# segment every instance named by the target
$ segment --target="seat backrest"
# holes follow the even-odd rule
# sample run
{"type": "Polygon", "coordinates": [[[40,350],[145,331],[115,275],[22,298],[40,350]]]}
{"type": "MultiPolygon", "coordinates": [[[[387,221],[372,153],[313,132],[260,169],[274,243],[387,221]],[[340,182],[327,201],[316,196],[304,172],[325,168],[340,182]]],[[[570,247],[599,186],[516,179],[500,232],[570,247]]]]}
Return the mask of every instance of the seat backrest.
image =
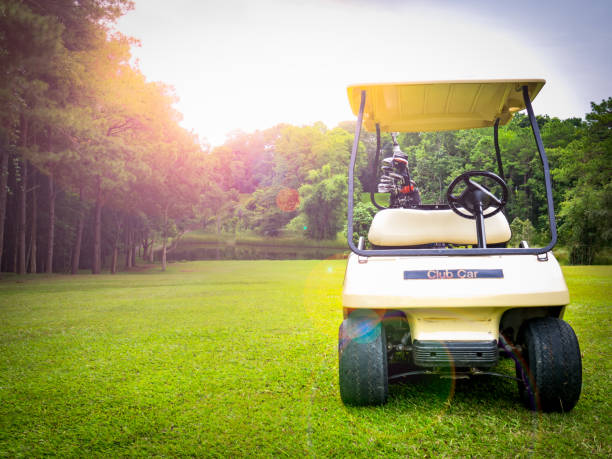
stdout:
{"type": "MultiPolygon", "coordinates": [[[[376,214],[369,229],[368,240],[373,244],[379,246],[409,246],[436,243],[446,243],[466,245],[477,245],[476,220],[463,218],[449,209],[438,210],[402,209],[384,209],[376,214]]],[[[511,231],[507,220],[501,211],[485,220],[485,232],[487,245],[507,242],[511,236],[511,231]]]]}

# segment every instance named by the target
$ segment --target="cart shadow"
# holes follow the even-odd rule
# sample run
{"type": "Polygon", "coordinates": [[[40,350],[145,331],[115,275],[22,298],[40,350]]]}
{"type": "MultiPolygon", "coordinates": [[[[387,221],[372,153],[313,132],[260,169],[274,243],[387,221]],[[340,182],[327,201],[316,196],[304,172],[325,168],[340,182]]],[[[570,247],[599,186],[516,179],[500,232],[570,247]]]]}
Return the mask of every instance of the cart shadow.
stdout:
{"type": "MultiPolygon", "coordinates": [[[[516,382],[509,379],[496,376],[486,375],[472,376],[466,379],[453,379],[436,375],[412,375],[389,381],[389,402],[413,405],[417,404],[430,403],[437,405],[441,403],[448,404],[468,405],[473,406],[475,402],[482,407],[489,407],[495,410],[504,407],[515,407],[521,403],[518,393],[516,382]]],[[[513,366],[503,364],[494,370],[502,375],[514,376],[513,366]]],[[[390,369],[390,375],[411,371],[404,368],[396,367],[390,369]]]]}

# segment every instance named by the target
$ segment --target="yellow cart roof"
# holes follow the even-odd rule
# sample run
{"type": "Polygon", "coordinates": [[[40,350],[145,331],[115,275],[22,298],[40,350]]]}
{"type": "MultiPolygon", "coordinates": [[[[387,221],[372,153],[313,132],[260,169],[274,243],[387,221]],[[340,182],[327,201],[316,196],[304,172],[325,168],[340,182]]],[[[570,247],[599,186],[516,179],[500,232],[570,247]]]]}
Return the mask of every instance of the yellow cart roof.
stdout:
{"type": "Polygon", "coordinates": [[[383,132],[415,132],[453,130],[493,126],[496,119],[500,118],[500,125],[506,124],[516,112],[525,108],[521,87],[527,85],[531,101],[535,98],[545,83],[544,79],[501,79],[499,80],[471,80],[392,83],[353,85],[348,87],[348,95],[353,114],[358,115],[362,90],[366,90],[366,101],[364,113],[364,126],[369,131],[375,131],[377,122],[383,132]]]}

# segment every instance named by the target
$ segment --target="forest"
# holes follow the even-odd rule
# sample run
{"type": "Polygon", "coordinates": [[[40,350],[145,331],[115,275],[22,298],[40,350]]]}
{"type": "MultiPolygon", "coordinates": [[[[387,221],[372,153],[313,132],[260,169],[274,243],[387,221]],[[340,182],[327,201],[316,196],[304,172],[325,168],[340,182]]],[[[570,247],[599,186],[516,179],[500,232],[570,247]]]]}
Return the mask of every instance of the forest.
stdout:
{"type": "MultiPolygon", "coordinates": [[[[336,239],[346,228],[347,169],[356,122],[346,121],[331,129],[321,123],[305,126],[282,124],[251,133],[233,131],[222,146],[210,148],[196,134],[181,127],[173,89],[162,83],[148,81],[131,58],[130,50],[137,42],[114,31],[112,23],[134,6],[130,0],[56,0],[52,2],[0,0],[0,106],[0,270],[8,273],[73,273],[88,269],[94,274],[133,267],[139,257],[149,261],[159,260],[165,268],[167,250],[186,232],[200,228],[218,234],[254,233],[270,238],[289,233],[310,239],[336,239]]],[[[589,264],[612,244],[611,218],[612,98],[592,104],[585,118],[560,119],[544,115],[537,118],[550,163],[561,245],[567,247],[571,264],[589,264]]],[[[399,135],[399,140],[425,203],[444,203],[446,187],[461,172],[476,169],[497,171],[492,129],[399,135]]],[[[515,238],[542,245],[549,238],[542,170],[527,117],[519,113],[499,134],[504,171],[511,192],[507,212],[515,238]]],[[[376,149],[375,134],[362,135],[356,172],[360,193],[375,189],[377,181],[370,164],[376,149]]],[[[375,209],[366,199],[358,199],[355,210],[357,229],[365,228],[375,209]]],[[[391,137],[383,135],[383,154],[391,155],[391,137]]]]}

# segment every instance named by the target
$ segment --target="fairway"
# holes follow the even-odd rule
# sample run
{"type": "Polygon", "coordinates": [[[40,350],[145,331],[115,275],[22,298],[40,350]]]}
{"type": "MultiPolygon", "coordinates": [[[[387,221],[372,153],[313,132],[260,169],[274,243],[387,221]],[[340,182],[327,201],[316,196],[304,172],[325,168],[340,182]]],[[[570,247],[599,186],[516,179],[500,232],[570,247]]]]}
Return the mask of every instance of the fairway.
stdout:
{"type": "MultiPolygon", "coordinates": [[[[113,276],[5,275],[0,282],[0,456],[200,456],[223,457],[248,456],[398,457],[415,456],[590,456],[611,457],[612,451],[610,388],[612,347],[609,303],[612,298],[612,267],[563,267],[572,300],[565,317],[579,337],[583,358],[583,393],[571,414],[533,414],[521,406],[514,381],[486,377],[456,382],[435,378],[416,379],[410,384],[390,386],[390,402],[383,407],[346,408],[339,399],[337,377],[337,330],[342,319],[340,296],[346,260],[318,261],[216,261],[173,263],[164,274],[157,268],[113,276]]],[[[513,365],[505,360],[498,370],[513,376],[513,365]]]]}

